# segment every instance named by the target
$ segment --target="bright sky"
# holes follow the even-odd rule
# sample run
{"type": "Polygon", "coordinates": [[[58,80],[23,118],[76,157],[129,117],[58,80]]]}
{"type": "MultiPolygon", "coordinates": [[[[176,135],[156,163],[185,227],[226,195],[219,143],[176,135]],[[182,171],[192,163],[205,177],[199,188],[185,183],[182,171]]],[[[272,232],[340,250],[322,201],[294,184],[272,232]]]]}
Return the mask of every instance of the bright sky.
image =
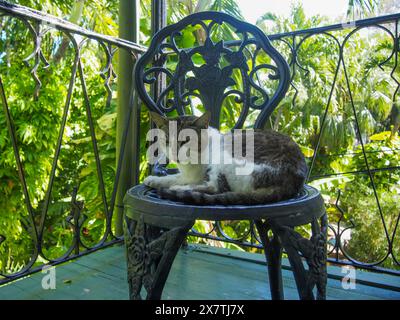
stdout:
{"type": "Polygon", "coordinates": [[[327,16],[334,19],[346,13],[348,4],[348,0],[276,0],[236,0],[241,9],[244,16],[248,22],[253,23],[262,15],[267,12],[275,13],[275,14],[288,17],[290,12],[291,5],[292,3],[301,2],[304,8],[306,16],[309,17],[317,14],[327,16]]]}

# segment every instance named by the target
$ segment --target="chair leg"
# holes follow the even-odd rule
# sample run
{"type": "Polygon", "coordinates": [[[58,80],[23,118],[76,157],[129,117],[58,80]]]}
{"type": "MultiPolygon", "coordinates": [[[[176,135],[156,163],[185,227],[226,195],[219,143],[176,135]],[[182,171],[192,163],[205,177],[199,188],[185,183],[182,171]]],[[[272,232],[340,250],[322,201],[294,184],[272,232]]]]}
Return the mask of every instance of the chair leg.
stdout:
{"type": "Polygon", "coordinates": [[[268,269],[268,273],[271,296],[272,300],[284,300],[284,292],[283,287],[281,266],[282,254],[282,246],[279,237],[274,235],[271,240],[268,236],[268,232],[269,228],[265,222],[259,221],[255,221],[256,226],[260,236],[264,249],[264,253],[266,258],[268,269]]]}
{"type": "Polygon", "coordinates": [[[317,221],[314,221],[312,225],[313,229],[313,240],[316,245],[316,260],[321,262],[319,268],[313,268],[314,272],[316,271],[319,273],[316,275],[317,281],[316,279],[317,295],[317,300],[326,300],[327,272],[327,241],[328,221],[326,213],[320,218],[320,226],[317,221]]]}
{"type": "Polygon", "coordinates": [[[280,241],[278,237],[274,236],[271,241],[268,249],[264,249],[267,256],[268,269],[272,300],[284,300],[284,295],[282,279],[281,261],[282,255],[282,249],[280,241]]]}
{"type": "Polygon", "coordinates": [[[290,264],[291,265],[296,284],[297,290],[301,301],[302,300],[314,300],[314,296],[312,290],[312,286],[310,282],[306,271],[303,264],[302,259],[297,250],[290,244],[286,243],[286,241],[283,241],[286,253],[287,253],[290,264]]]}
{"type": "Polygon", "coordinates": [[[312,234],[311,239],[305,239],[291,227],[281,226],[271,222],[271,228],[274,234],[279,237],[286,252],[293,271],[299,296],[301,300],[314,300],[313,288],[317,287],[317,299],[322,300],[326,299],[326,287],[327,279],[326,256],[327,234],[327,218],[325,213],[321,218],[320,225],[317,220],[312,221],[311,225],[312,229],[312,234]],[[304,257],[308,266],[308,270],[305,269],[302,258],[304,257]]]}
{"type": "Polygon", "coordinates": [[[147,293],[146,300],[157,300],[161,299],[162,293],[173,262],[176,255],[189,230],[192,226],[194,222],[186,222],[179,226],[167,230],[154,226],[146,224],[144,222],[143,215],[136,221],[126,218],[125,236],[127,260],[128,264],[128,279],[130,295],[130,300],[142,300],[141,291],[143,286],[147,293]]]}
{"type": "Polygon", "coordinates": [[[168,231],[171,236],[169,243],[167,243],[164,249],[165,250],[157,266],[153,279],[153,283],[147,291],[147,300],[161,300],[162,293],[174,260],[180,248],[184,241],[189,230],[193,226],[193,222],[188,226],[184,226],[172,229],[168,231]]]}

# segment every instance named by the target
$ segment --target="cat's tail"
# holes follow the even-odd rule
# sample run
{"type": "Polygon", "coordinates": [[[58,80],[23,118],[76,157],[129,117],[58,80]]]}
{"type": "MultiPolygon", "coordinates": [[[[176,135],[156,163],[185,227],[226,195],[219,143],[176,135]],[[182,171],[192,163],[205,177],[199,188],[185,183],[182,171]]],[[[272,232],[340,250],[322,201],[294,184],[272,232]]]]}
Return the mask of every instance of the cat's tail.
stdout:
{"type": "Polygon", "coordinates": [[[222,193],[212,194],[189,190],[181,190],[161,189],[157,191],[161,198],[197,205],[249,205],[264,204],[272,202],[276,202],[291,197],[287,193],[287,189],[283,191],[283,187],[271,186],[271,187],[254,190],[248,193],[242,192],[233,192],[231,191],[222,193]]]}

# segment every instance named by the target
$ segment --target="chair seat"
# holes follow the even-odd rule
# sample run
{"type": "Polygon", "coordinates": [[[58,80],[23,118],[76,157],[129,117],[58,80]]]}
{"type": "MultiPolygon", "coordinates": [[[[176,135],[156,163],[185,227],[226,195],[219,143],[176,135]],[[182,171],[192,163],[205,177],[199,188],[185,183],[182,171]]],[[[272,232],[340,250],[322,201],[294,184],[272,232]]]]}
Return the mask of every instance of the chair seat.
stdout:
{"type": "Polygon", "coordinates": [[[138,215],[142,215],[146,223],[152,224],[160,226],[171,227],[188,221],[201,220],[213,220],[217,221],[228,220],[249,220],[272,219],[280,224],[288,226],[296,226],[306,224],[322,216],[325,211],[323,199],[317,189],[307,185],[303,189],[301,193],[295,198],[283,201],[261,205],[237,205],[225,206],[221,205],[205,206],[188,205],[180,202],[176,202],[160,198],[154,190],[144,185],[137,185],[129,190],[124,198],[124,202],[126,209],[126,217],[137,220],[138,215]]]}

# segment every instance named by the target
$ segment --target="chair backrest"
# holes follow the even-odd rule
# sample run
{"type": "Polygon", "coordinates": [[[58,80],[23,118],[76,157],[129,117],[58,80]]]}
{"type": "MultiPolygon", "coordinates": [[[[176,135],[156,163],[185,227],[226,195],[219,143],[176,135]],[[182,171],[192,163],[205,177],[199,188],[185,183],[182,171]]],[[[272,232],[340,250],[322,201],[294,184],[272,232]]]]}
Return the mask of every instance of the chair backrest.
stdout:
{"type": "Polygon", "coordinates": [[[211,125],[219,129],[222,107],[232,109],[232,104],[238,104],[233,128],[242,128],[249,113],[257,110],[252,125],[256,128],[261,128],[287,91],[290,80],[289,67],[283,56],[273,47],[265,34],[257,27],[220,12],[208,11],[189,15],[177,23],[166,27],[155,34],[146,53],[137,61],[134,74],[135,85],[140,98],[150,110],[163,114],[176,110],[179,115],[192,113],[195,106],[211,111],[211,125]]]}

